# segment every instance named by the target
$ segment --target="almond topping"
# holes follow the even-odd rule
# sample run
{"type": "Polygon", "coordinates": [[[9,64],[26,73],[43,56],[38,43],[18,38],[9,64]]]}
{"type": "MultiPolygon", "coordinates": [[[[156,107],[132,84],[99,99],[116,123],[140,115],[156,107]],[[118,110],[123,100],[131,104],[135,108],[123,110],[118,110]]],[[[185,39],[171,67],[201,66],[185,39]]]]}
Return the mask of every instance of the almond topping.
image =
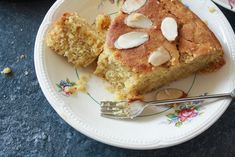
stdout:
{"type": "Polygon", "coordinates": [[[167,17],[162,21],[161,26],[161,30],[164,37],[169,41],[174,41],[178,35],[178,27],[177,23],[175,19],[171,17],[167,17]]]}
{"type": "Polygon", "coordinates": [[[155,51],[151,53],[149,57],[148,62],[154,66],[159,66],[167,62],[171,59],[171,57],[169,53],[164,47],[161,47],[159,48],[155,51]]]}
{"type": "Polygon", "coordinates": [[[160,92],[157,92],[156,96],[156,100],[160,100],[175,99],[182,98],[187,96],[187,94],[183,91],[179,89],[173,88],[167,88],[169,89],[165,89],[158,91],[160,92]]]}
{"type": "Polygon", "coordinates": [[[130,15],[126,17],[125,22],[126,25],[130,27],[137,28],[151,28],[153,24],[151,20],[147,17],[144,15],[140,13],[131,13],[130,15]]]}
{"type": "Polygon", "coordinates": [[[123,4],[123,5],[121,9],[123,12],[129,14],[139,9],[145,4],[147,0],[126,0],[123,4]]]}
{"type": "Polygon", "coordinates": [[[149,35],[147,33],[143,32],[131,32],[124,34],[119,37],[114,44],[115,48],[120,49],[127,49],[137,47],[143,44],[147,41],[149,40],[149,35]]]}

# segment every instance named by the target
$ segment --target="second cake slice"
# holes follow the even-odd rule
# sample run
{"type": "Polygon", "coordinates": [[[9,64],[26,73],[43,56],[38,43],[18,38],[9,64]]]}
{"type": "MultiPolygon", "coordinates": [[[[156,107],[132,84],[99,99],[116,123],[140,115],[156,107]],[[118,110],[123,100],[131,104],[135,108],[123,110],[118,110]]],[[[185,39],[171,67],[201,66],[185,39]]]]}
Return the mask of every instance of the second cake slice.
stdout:
{"type": "Polygon", "coordinates": [[[64,13],[62,17],[53,25],[47,36],[46,41],[47,45],[55,52],[60,55],[67,57],[68,61],[69,62],[75,65],[75,67],[85,67],[92,63],[98,56],[102,51],[103,50],[104,40],[103,34],[101,34],[92,26],[84,19],[80,17],[77,13],[64,13]]]}

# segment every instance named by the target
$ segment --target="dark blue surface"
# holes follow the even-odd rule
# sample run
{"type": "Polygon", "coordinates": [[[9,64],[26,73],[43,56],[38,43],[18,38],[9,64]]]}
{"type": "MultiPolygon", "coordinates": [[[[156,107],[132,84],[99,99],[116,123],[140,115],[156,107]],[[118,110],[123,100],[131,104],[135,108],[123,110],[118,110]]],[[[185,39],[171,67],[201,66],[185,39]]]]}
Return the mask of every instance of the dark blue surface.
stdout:
{"type": "MultiPolygon", "coordinates": [[[[33,59],[33,50],[35,37],[40,24],[45,14],[54,1],[50,0],[39,1],[25,0],[10,0],[6,1],[0,0],[0,70],[7,66],[12,67],[14,74],[10,77],[0,76],[0,156],[79,156],[98,156],[102,157],[125,156],[157,156],[161,157],[176,156],[185,157],[212,156],[216,157],[229,156],[235,156],[235,102],[233,102],[221,118],[209,129],[194,139],[180,145],[169,148],[147,151],[138,151],[122,149],[106,145],[95,141],[83,135],[72,128],[60,118],[57,114],[51,107],[43,95],[39,86],[35,73],[33,59]],[[23,54],[27,56],[25,59],[18,59],[23,54]]],[[[234,28],[235,28],[235,13],[230,12],[222,9],[234,28]]]]}

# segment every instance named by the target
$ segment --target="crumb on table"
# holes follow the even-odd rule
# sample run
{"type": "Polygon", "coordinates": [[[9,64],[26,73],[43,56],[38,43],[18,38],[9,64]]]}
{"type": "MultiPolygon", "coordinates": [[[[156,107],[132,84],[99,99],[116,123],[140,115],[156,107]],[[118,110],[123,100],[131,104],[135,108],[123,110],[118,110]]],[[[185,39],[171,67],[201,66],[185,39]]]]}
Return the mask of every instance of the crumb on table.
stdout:
{"type": "Polygon", "coordinates": [[[9,67],[4,68],[1,72],[3,74],[8,75],[12,73],[12,69],[9,67]]]}
{"type": "Polygon", "coordinates": [[[25,59],[26,57],[26,55],[22,54],[21,56],[20,54],[20,59],[25,59]]]}

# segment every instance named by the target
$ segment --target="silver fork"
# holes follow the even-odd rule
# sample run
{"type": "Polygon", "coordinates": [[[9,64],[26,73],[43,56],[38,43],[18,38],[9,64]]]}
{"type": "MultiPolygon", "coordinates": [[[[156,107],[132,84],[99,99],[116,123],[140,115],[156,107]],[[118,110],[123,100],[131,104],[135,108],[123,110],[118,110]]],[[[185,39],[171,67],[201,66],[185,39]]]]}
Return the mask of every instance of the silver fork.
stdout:
{"type": "Polygon", "coordinates": [[[143,101],[136,101],[132,102],[124,101],[115,102],[111,101],[101,101],[101,116],[108,118],[117,119],[132,119],[139,116],[144,110],[146,108],[150,106],[158,106],[174,104],[190,102],[194,102],[201,101],[208,99],[223,98],[235,98],[235,90],[233,90],[233,91],[229,93],[217,94],[211,95],[207,95],[191,97],[175,99],[167,100],[151,101],[147,102],[143,101]]]}

